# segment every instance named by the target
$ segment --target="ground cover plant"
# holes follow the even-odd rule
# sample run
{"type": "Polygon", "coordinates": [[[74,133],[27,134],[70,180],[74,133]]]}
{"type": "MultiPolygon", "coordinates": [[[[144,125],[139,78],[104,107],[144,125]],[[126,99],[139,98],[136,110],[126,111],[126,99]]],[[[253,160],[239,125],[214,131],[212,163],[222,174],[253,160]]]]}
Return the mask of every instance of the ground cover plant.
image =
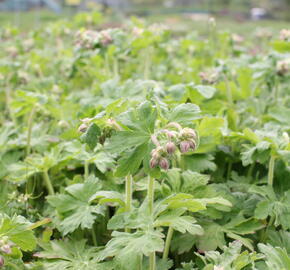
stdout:
{"type": "Polygon", "coordinates": [[[1,29],[0,96],[0,158],[0,268],[8,269],[88,270],[92,269],[157,270],[175,269],[184,270],[202,270],[290,269],[290,145],[289,141],[290,103],[290,31],[271,32],[264,29],[253,30],[245,36],[217,30],[215,20],[208,20],[206,36],[194,31],[179,36],[166,25],[150,24],[135,18],[118,28],[99,29],[103,21],[99,13],[77,15],[73,20],[56,22],[26,33],[12,27],[1,29]]]}

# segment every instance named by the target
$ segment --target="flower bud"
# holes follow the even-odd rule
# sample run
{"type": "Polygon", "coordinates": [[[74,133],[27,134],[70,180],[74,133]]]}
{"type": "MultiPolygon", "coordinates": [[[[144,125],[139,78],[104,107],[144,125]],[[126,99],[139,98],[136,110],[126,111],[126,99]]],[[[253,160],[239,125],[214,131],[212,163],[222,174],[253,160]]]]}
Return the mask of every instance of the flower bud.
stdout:
{"type": "Polygon", "coordinates": [[[3,257],[1,255],[0,258],[0,268],[2,268],[4,266],[5,262],[3,257]]]}
{"type": "Polygon", "coordinates": [[[156,135],[151,135],[151,141],[157,146],[161,145],[160,144],[158,140],[156,135]]]}
{"type": "Polygon", "coordinates": [[[150,163],[150,168],[153,168],[151,169],[155,168],[158,164],[158,160],[155,158],[151,158],[150,163]]]}
{"type": "Polygon", "coordinates": [[[172,127],[177,129],[180,130],[182,129],[181,125],[175,122],[171,122],[166,126],[168,127],[172,127]]]}
{"type": "Polygon", "coordinates": [[[159,165],[162,169],[167,170],[169,169],[169,161],[165,158],[161,158],[160,163],[159,161],[159,165]]]}
{"type": "Polygon", "coordinates": [[[3,253],[7,254],[11,254],[12,252],[10,245],[6,244],[7,245],[4,245],[0,248],[3,253]]]}
{"type": "Polygon", "coordinates": [[[176,148],[175,144],[172,142],[168,142],[166,145],[166,150],[168,154],[173,154],[175,152],[176,148]]]}
{"type": "Polygon", "coordinates": [[[192,141],[189,141],[190,147],[192,150],[193,152],[196,148],[196,142],[194,140],[190,140],[192,141]]]}
{"type": "Polygon", "coordinates": [[[183,154],[184,153],[188,152],[191,146],[189,141],[182,141],[180,144],[180,150],[183,154]]]}
{"type": "Polygon", "coordinates": [[[85,133],[88,127],[87,124],[84,123],[80,125],[78,129],[78,132],[84,133],[84,131],[85,133]]]}

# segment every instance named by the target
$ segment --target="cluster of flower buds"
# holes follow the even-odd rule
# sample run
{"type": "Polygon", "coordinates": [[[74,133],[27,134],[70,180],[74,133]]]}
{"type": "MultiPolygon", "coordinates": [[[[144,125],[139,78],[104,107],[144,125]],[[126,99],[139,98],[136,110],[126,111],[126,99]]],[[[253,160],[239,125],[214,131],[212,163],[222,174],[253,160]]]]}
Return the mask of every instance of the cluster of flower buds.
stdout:
{"type": "Polygon", "coordinates": [[[290,70],[290,58],[288,58],[277,62],[276,69],[277,74],[281,76],[285,76],[290,70]]]}
{"type": "Polygon", "coordinates": [[[289,41],[290,43],[290,29],[284,29],[280,31],[280,37],[279,35],[280,40],[287,41],[289,41]]]}
{"type": "Polygon", "coordinates": [[[183,153],[185,153],[191,150],[193,151],[196,149],[197,145],[197,137],[196,133],[193,129],[189,128],[185,128],[181,130],[180,135],[180,151],[183,153]]]}
{"type": "Polygon", "coordinates": [[[99,46],[105,47],[112,43],[113,42],[112,33],[112,29],[105,29],[107,30],[99,31],[95,31],[91,30],[81,31],[77,32],[75,40],[75,43],[76,47],[86,49],[93,49],[99,46]]]}
{"type": "Polygon", "coordinates": [[[6,254],[10,254],[12,253],[11,246],[7,237],[3,237],[0,241],[0,250],[1,252],[6,254]]]}
{"type": "Polygon", "coordinates": [[[211,85],[217,82],[219,78],[219,72],[217,70],[211,69],[209,70],[207,70],[199,73],[199,77],[201,78],[203,84],[209,84],[211,85]]]}
{"type": "Polygon", "coordinates": [[[150,167],[153,168],[159,166],[161,169],[168,170],[170,166],[170,161],[173,157],[178,148],[181,153],[184,153],[195,150],[197,146],[197,141],[198,139],[196,133],[193,129],[189,128],[182,128],[178,123],[172,122],[167,125],[168,129],[165,129],[159,132],[157,136],[152,134],[151,139],[154,144],[157,147],[153,149],[151,153],[150,167]]]}

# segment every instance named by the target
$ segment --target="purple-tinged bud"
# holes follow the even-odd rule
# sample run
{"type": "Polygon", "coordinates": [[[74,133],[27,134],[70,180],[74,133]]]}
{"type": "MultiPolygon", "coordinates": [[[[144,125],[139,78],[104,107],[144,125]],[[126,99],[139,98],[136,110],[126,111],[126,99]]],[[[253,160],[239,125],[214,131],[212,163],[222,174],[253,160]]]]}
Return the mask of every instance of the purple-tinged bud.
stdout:
{"type": "Polygon", "coordinates": [[[158,160],[154,158],[151,158],[150,163],[150,168],[152,168],[152,169],[156,167],[158,164],[158,160]]]}
{"type": "Polygon", "coordinates": [[[151,135],[151,141],[157,146],[161,145],[160,144],[156,136],[155,135],[151,135]]]}
{"type": "Polygon", "coordinates": [[[183,154],[184,153],[188,152],[191,146],[190,147],[190,142],[188,141],[182,141],[180,144],[180,150],[183,154]]]}
{"type": "Polygon", "coordinates": [[[84,133],[84,131],[85,133],[88,127],[87,124],[84,123],[80,125],[78,129],[78,132],[84,133]]]}
{"type": "Polygon", "coordinates": [[[181,136],[192,138],[196,139],[197,137],[196,133],[193,129],[189,128],[184,128],[181,132],[181,136]]]}
{"type": "Polygon", "coordinates": [[[1,251],[6,254],[11,254],[12,252],[10,245],[6,244],[7,245],[3,245],[1,248],[1,251]]]}
{"type": "Polygon", "coordinates": [[[161,158],[160,163],[159,161],[159,165],[162,169],[167,170],[169,169],[169,161],[165,158],[161,158]]]}
{"type": "Polygon", "coordinates": [[[175,138],[177,136],[177,132],[176,131],[172,131],[165,129],[163,132],[166,134],[169,139],[175,138]]]}
{"type": "Polygon", "coordinates": [[[181,125],[175,122],[171,122],[166,126],[168,127],[172,127],[177,129],[180,130],[182,129],[181,125]]]}
{"type": "Polygon", "coordinates": [[[175,152],[176,148],[175,144],[172,142],[168,142],[166,145],[166,150],[168,154],[173,154],[175,152]]]}
{"type": "Polygon", "coordinates": [[[190,142],[189,140],[190,147],[192,150],[193,152],[196,148],[196,144],[195,141],[191,140],[190,142]]]}
{"type": "Polygon", "coordinates": [[[2,268],[4,266],[5,262],[3,257],[1,255],[0,258],[0,268],[2,268]]]}

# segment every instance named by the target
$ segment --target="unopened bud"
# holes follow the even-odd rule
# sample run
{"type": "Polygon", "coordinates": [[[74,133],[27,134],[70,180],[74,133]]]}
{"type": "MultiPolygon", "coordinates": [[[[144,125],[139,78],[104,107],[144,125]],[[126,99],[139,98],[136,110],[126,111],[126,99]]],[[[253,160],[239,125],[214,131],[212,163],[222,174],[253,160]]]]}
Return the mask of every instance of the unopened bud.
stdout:
{"type": "Polygon", "coordinates": [[[11,254],[12,252],[10,245],[7,244],[1,247],[1,251],[6,254],[11,254]]]}
{"type": "Polygon", "coordinates": [[[191,146],[189,141],[182,141],[180,144],[180,150],[183,154],[184,153],[188,152],[191,146]]]}
{"type": "Polygon", "coordinates": [[[182,129],[181,125],[176,122],[171,122],[166,126],[168,127],[172,127],[177,129],[180,130],[182,129]]]}
{"type": "Polygon", "coordinates": [[[158,160],[155,158],[151,158],[150,163],[150,168],[153,168],[151,169],[155,168],[158,164],[158,160]]]}
{"type": "Polygon", "coordinates": [[[196,149],[196,145],[195,141],[191,140],[190,142],[189,140],[190,148],[194,151],[196,149]]]}
{"type": "Polygon", "coordinates": [[[84,131],[85,133],[88,127],[87,124],[84,123],[80,125],[78,129],[78,132],[84,133],[84,131]]]}
{"type": "Polygon", "coordinates": [[[167,170],[169,169],[169,161],[165,158],[161,158],[160,163],[159,161],[159,165],[162,169],[167,170]]]}
{"type": "Polygon", "coordinates": [[[0,268],[2,268],[4,266],[5,262],[3,257],[1,255],[0,258],[0,268]]]}
{"type": "Polygon", "coordinates": [[[175,144],[172,142],[168,142],[166,145],[166,150],[168,154],[173,154],[175,152],[176,148],[175,144]]]}
{"type": "Polygon", "coordinates": [[[156,136],[154,135],[151,136],[151,141],[157,146],[161,145],[160,144],[156,136]]]}

